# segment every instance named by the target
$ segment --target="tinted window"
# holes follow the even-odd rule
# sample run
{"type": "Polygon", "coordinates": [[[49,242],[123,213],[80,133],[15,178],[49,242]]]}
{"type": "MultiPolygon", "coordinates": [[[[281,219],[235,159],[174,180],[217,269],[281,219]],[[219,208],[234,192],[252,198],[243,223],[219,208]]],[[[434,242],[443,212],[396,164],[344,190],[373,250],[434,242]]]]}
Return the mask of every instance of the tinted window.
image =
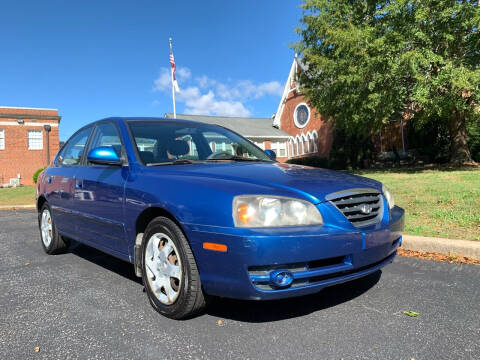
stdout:
{"type": "Polygon", "coordinates": [[[58,163],[65,165],[79,165],[83,154],[84,153],[86,144],[92,129],[91,127],[81,131],[76,134],[69,140],[67,145],[62,151],[58,159],[58,163]]]}
{"type": "MultiPolygon", "coordinates": [[[[89,146],[89,150],[94,148],[101,147],[112,147],[120,158],[122,151],[122,146],[119,134],[117,129],[115,125],[111,123],[102,123],[97,125],[96,129],[89,146]]],[[[89,165],[93,165],[90,162],[89,165]]]]}
{"type": "Polygon", "coordinates": [[[233,157],[237,159],[271,161],[269,157],[261,150],[256,147],[246,139],[230,131],[219,126],[169,121],[130,121],[129,125],[143,164],[166,163],[181,159],[187,159],[196,161],[213,160],[228,160],[233,157]]]}

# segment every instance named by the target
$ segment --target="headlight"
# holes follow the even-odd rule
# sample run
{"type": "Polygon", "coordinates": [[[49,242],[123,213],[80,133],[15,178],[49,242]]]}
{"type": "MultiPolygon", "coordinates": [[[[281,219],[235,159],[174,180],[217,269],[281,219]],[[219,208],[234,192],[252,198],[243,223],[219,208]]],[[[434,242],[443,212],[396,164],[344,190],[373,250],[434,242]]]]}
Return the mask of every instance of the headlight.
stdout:
{"type": "Polygon", "coordinates": [[[390,210],[391,209],[394,207],[395,203],[394,204],[394,199],[387,187],[384,185],[382,185],[382,191],[387,201],[390,210]]]}
{"type": "Polygon", "coordinates": [[[319,225],[323,224],[323,219],[318,209],[312,204],[306,201],[292,198],[272,196],[248,195],[234,197],[233,206],[233,216],[235,227],[276,227],[302,225],[319,225]]]}

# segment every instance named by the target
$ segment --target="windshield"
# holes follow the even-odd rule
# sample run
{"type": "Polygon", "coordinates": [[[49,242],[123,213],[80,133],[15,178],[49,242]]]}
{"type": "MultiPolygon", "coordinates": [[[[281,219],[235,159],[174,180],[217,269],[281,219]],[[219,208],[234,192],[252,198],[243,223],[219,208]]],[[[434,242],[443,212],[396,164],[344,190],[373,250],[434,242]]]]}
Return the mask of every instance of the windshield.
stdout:
{"type": "Polygon", "coordinates": [[[174,121],[161,121],[128,121],[140,158],[145,165],[169,164],[173,163],[182,164],[199,161],[272,161],[272,159],[261,150],[246,139],[233,132],[221,127],[213,125],[174,121]]]}

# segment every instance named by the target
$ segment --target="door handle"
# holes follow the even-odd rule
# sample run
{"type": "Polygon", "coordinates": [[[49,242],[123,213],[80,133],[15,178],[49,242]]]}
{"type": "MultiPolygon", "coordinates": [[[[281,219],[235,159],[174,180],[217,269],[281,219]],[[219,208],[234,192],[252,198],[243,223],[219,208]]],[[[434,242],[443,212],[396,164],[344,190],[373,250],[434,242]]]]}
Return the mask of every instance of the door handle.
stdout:
{"type": "Polygon", "coordinates": [[[82,189],[83,187],[83,181],[81,180],[76,180],[76,186],[75,184],[76,189],[82,189]]]}

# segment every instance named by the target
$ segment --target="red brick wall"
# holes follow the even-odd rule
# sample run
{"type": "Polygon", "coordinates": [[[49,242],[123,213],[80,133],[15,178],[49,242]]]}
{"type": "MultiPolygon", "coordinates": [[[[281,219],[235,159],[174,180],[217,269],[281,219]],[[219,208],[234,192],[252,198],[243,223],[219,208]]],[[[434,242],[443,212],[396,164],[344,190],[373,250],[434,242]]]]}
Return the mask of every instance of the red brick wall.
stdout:
{"type": "Polygon", "coordinates": [[[51,130],[49,134],[50,146],[50,162],[59,150],[59,140],[58,125],[60,121],[57,110],[29,109],[4,108],[0,106],[0,129],[4,130],[5,144],[5,149],[0,151],[0,184],[8,184],[10,178],[16,178],[20,173],[20,183],[24,185],[33,185],[32,176],[36,170],[47,165],[47,148],[46,143],[47,135],[43,125],[47,124],[51,124],[51,130]],[[27,130],[42,130],[43,150],[29,150],[27,130]],[[24,124],[18,124],[19,119],[23,120],[24,124]]]}
{"type": "Polygon", "coordinates": [[[314,108],[310,106],[303,95],[293,92],[291,92],[285,104],[281,119],[280,120],[280,129],[290,134],[295,138],[296,135],[301,136],[303,133],[306,137],[308,132],[312,133],[313,129],[317,131],[318,137],[317,147],[318,151],[317,154],[306,154],[303,156],[310,156],[315,155],[328,158],[331,148],[333,140],[333,132],[331,126],[323,116],[316,112],[314,108]],[[311,113],[309,121],[305,127],[299,128],[295,125],[294,118],[294,110],[299,103],[307,103],[311,113]]]}

